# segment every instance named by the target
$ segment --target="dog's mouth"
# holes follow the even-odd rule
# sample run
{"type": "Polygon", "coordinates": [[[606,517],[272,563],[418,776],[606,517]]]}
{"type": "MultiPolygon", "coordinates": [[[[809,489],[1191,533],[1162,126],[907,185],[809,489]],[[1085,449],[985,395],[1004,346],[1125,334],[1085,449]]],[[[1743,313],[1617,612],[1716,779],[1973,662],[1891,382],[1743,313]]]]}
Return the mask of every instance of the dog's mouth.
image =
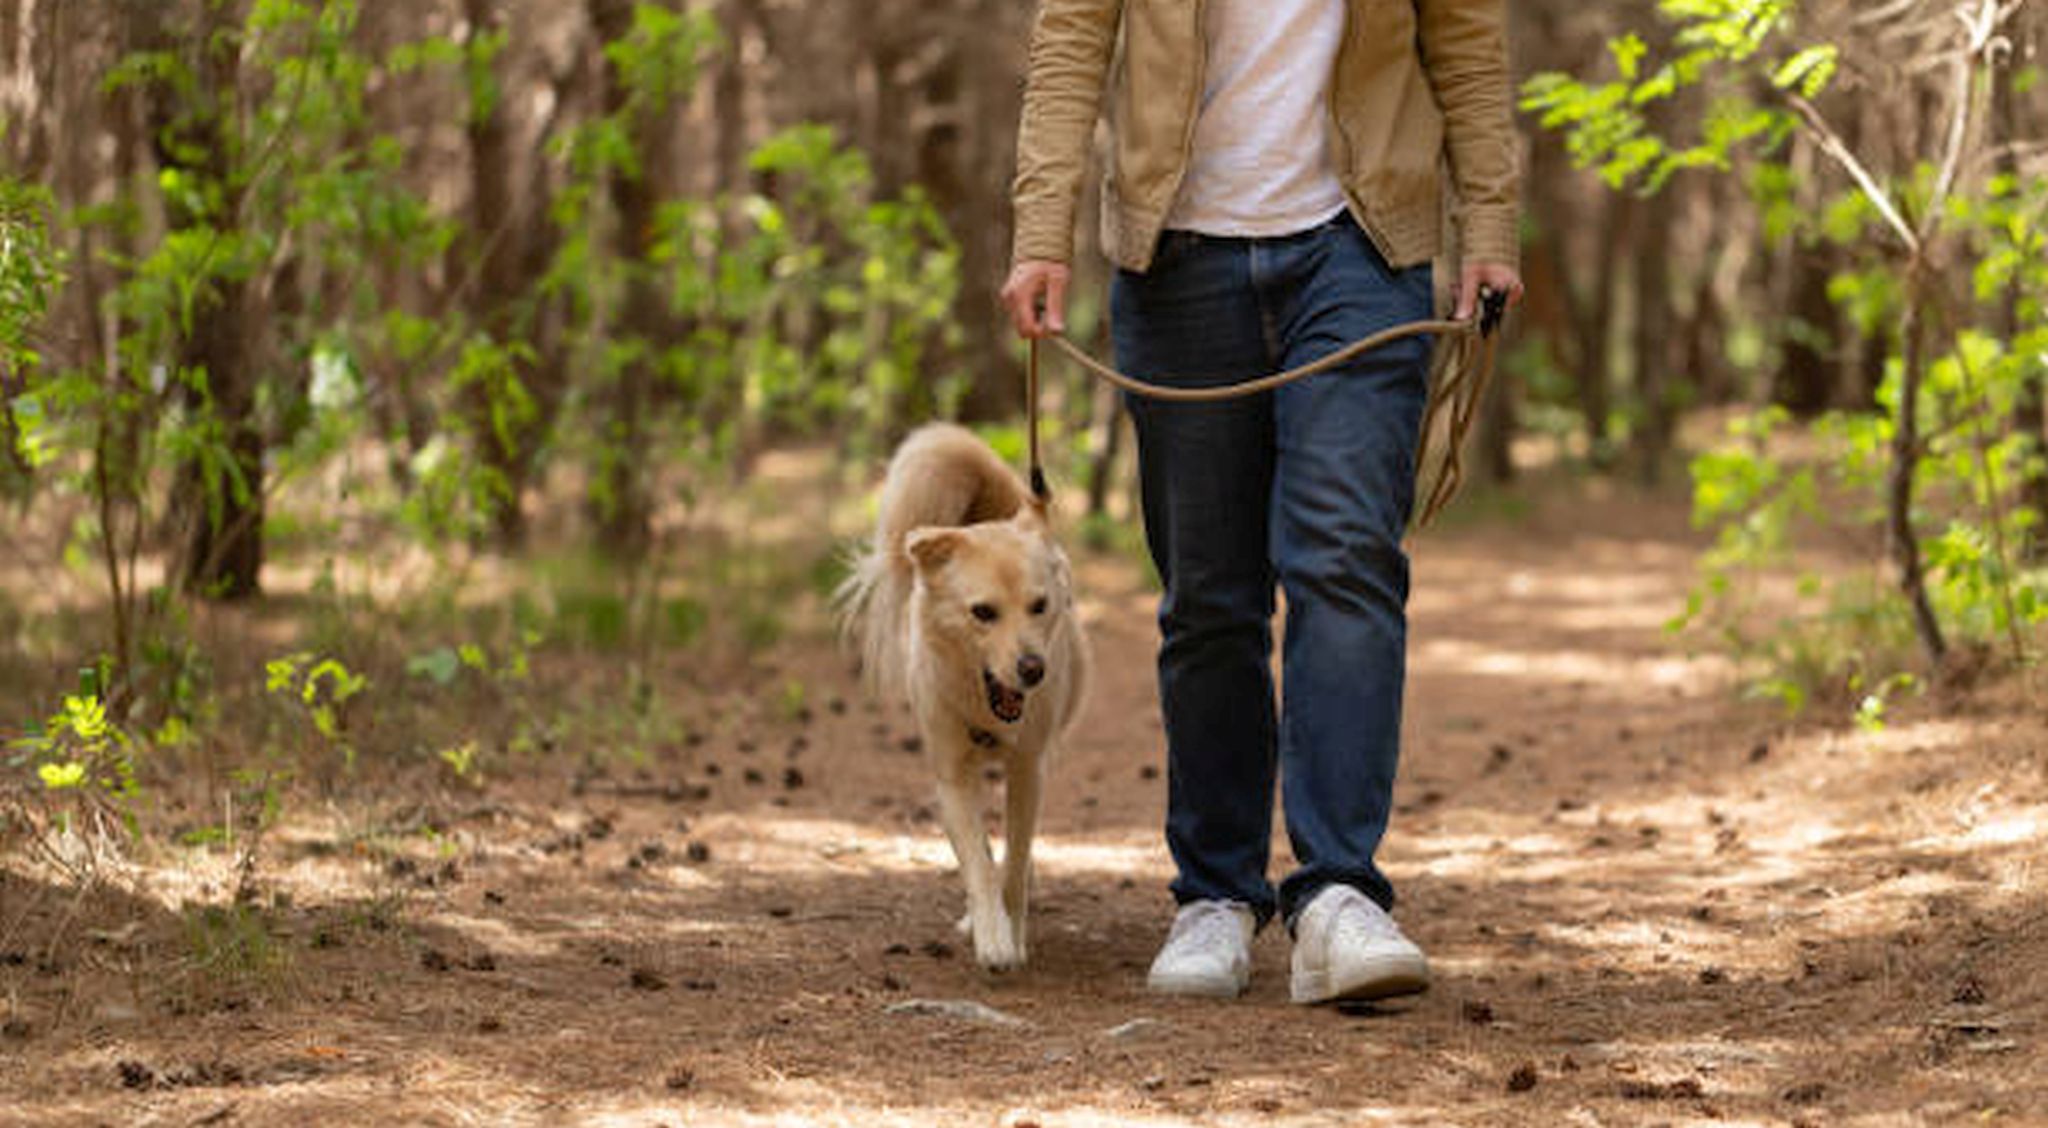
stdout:
{"type": "Polygon", "coordinates": [[[1014,723],[1021,719],[1025,704],[1025,693],[1021,690],[1013,689],[1005,685],[984,668],[982,674],[986,698],[991,712],[999,719],[1007,723],[1014,723]]]}

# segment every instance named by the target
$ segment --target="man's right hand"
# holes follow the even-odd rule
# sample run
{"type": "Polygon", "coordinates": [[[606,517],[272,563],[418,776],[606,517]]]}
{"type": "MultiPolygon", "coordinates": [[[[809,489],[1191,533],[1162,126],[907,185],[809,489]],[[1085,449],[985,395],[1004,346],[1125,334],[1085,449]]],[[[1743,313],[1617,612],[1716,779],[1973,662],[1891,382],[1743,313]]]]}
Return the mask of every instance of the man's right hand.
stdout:
{"type": "Polygon", "coordinates": [[[1001,299],[1020,337],[1036,339],[1065,331],[1064,309],[1070,277],[1068,264],[1045,260],[1027,260],[1015,264],[1001,292],[1001,299]]]}

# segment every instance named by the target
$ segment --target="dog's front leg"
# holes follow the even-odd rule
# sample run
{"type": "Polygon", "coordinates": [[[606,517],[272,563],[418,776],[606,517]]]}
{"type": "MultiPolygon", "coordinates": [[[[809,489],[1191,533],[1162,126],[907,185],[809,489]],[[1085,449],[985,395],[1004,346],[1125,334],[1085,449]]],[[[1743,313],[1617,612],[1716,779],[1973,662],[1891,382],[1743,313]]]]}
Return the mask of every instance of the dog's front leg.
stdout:
{"type": "Polygon", "coordinates": [[[1040,812],[1045,758],[1042,753],[1013,749],[1007,771],[1006,792],[1004,875],[1004,903],[1009,915],[1019,963],[1028,956],[1028,909],[1031,890],[1032,846],[1040,812]]]}
{"type": "Polygon", "coordinates": [[[981,817],[979,765],[964,735],[934,748],[940,818],[958,861],[968,900],[968,920],[978,963],[989,971],[1006,971],[1022,964],[1023,956],[1002,901],[993,860],[981,817]]]}

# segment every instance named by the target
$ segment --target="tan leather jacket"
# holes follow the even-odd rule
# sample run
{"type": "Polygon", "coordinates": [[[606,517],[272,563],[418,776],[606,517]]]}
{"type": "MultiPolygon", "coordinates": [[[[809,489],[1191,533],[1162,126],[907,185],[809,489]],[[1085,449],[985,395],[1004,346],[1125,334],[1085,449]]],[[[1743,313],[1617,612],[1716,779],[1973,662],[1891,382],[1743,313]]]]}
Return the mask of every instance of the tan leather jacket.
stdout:
{"type": "MultiPolygon", "coordinates": [[[[1505,0],[1346,0],[1349,16],[1328,92],[1334,156],[1353,214],[1391,264],[1406,267],[1437,255],[1443,235],[1441,169],[1447,167],[1456,191],[1462,250],[1466,260],[1518,264],[1519,174],[1505,36],[1505,0]]],[[[1102,244],[1119,267],[1145,271],[1185,172],[1204,78],[1203,13],[1207,0],[1043,0],[1031,44],[1014,191],[1016,260],[1072,261],[1076,205],[1105,86],[1112,86],[1112,163],[1105,179],[1102,244]],[[1114,84],[1106,83],[1120,41],[1114,84]]]]}

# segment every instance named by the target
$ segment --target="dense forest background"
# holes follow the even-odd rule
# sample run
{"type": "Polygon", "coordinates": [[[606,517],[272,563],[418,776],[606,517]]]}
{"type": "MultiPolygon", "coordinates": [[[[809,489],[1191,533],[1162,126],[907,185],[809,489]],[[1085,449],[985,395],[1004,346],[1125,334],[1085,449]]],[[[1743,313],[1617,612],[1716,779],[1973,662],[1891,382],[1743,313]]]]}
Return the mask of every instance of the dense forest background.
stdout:
{"type": "MultiPolygon", "coordinates": [[[[827,489],[851,490],[909,425],[940,414],[977,422],[1014,450],[1020,354],[996,313],[1029,5],[974,2],[820,6],[768,1],[364,4],[344,0],[6,0],[1,6],[0,484],[20,580],[56,602],[9,593],[20,724],[41,733],[56,670],[80,670],[126,729],[181,733],[207,709],[188,609],[258,595],[279,552],[315,548],[324,584],[371,545],[410,544],[439,564],[532,551],[536,524],[597,562],[602,606],[641,642],[727,619],[717,585],[667,599],[659,576],[725,554],[702,520],[776,449],[829,449],[827,489]]],[[[1662,1],[1599,6],[1512,5],[1515,64],[1527,129],[1527,285],[1473,457],[1501,498],[1528,472],[1693,491],[1696,523],[1713,535],[1684,624],[1731,650],[1794,712],[1816,695],[1880,710],[1887,695],[2032,661],[2048,498],[2044,437],[2044,14],[2039,4],[1662,1]],[[1817,550],[1856,562],[1824,584],[1801,558],[1817,550]]],[[[1129,543],[1129,472],[1116,398],[1066,373],[1052,390],[1052,447],[1080,492],[1090,544],[1129,543]]],[[[1077,335],[1101,349],[1100,256],[1085,250],[1077,335]]]]}
{"type": "MultiPolygon", "coordinates": [[[[140,527],[175,552],[180,582],[215,597],[258,590],[269,497],[362,438],[380,445],[387,487],[429,534],[521,544],[545,475],[576,470],[591,531],[624,559],[648,548],[658,495],[716,476],[781,438],[828,434],[857,456],[934,411],[996,421],[1018,406],[1017,353],[990,309],[1007,257],[1007,194],[1029,5],[561,4],[17,3],[0,8],[11,235],[4,490],[17,506],[101,474],[109,544],[140,527]]],[[[1577,466],[1652,481],[1672,473],[1680,420],[1705,408],[1780,405],[1800,420],[1879,408],[1904,319],[1892,218],[1953,232],[1916,258],[1949,312],[1912,343],[1932,362],[1975,327],[2009,343],[2033,325],[2025,264],[1973,280],[1978,264],[2031,251],[2042,113],[2037,5],[1988,6],[1977,30],[1954,4],[1664,4],[1512,6],[1518,75],[1583,74],[1592,85],[1568,92],[1537,78],[1528,133],[1528,303],[1482,448],[1492,478],[1512,477],[1516,441],[1541,436],[1577,466]],[[1683,161],[1645,151],[1675,136],[1683,161]]],[[[1115,447],[1112,399],[1073,388],[1065,421],[1094,442],[1091,505],[1104,506],[1115,447]]],[[[2039,433],[2038,360],[2013,347],[2014,428],[2039,433]]]]}

